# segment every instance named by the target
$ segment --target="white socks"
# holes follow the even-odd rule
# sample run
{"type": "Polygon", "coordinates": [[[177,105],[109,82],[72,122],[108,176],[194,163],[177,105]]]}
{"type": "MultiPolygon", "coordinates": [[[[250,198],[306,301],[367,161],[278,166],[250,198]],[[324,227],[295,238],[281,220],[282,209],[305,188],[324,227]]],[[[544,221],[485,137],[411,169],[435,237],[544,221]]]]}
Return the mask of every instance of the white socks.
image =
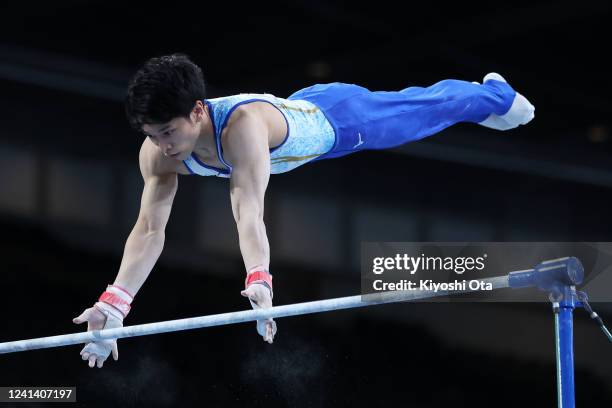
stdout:
{"type": "MultiPolygon", "coordinates": [[[[531,121],[534,117],[535,108],[524,96],[517,92],[513,102],[508,112],[502,115],[491,114],[483,121],[479,123],[480,125],[498,130],[506,130],[518,127],[519,125],[523,125],[531,121]]],[[[500,75],[496,73],[488,73],[483,80],[483,84],[489,80],[495,80],[507,83],[507,81],[500,75]]]]}

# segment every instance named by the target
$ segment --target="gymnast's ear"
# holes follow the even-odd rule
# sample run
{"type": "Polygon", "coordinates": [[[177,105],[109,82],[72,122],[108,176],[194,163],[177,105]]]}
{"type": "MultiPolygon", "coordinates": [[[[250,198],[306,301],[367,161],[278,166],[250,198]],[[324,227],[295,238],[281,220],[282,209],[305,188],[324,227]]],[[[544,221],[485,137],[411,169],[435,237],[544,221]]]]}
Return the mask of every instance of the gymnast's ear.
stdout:
{"type": "Polygon", "coordinates": [[[191,115],[191,119],[195,122],[197,122],[203,119],[203,118],[206,113],[206,106],[199,100],[197,100],[192,110],[191,115]]]}

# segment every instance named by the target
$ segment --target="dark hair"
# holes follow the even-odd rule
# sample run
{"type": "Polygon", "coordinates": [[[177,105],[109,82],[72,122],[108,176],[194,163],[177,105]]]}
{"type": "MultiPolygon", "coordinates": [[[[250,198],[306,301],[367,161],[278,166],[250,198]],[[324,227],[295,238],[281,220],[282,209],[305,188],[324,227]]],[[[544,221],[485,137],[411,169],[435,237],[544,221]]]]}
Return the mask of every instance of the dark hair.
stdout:
{"type": "Polygon", "coordinates": [[[187,55],[181,54],[173,54],[149,59],[136,73],[128,84],[125,106],[126,115],[131,127],[141,133],[143,124],[158,124],[165,123],[177,117],[189,117],[194,105],[197,100],[205,99],[206,92],[203,74],[201,68],[191,61],[187,55]]]}

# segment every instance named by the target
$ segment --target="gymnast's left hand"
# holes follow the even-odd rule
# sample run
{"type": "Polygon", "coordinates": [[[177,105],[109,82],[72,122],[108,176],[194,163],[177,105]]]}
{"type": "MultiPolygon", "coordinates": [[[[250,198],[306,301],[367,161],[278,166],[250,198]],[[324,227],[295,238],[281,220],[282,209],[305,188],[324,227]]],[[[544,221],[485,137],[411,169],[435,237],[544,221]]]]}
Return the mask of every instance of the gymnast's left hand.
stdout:
{"type": "MultiPolygon", "coordinates": [[[[272,292],[268,286],[258,283],[252,283],[245,290],[241,291],[241,295],[248,298],[253,308],[253,309],[266,308],[272,308],[272,292]]],[[[277,330],[276,322],[270,318],[271,319],[259,320],[257,322],[257,331],[267,343],[272,344],[277,330]]]]}
{"type": "MultiPolygon", "coordinates": [[[[123,316],[108,309],[111,307],[102,302],[98,302],[92,307],[87,309],[80,315],[72,320],[75,324],[88,323],[88,331],[123,327],[123,316]]],[[[118,351],[117,342],[114,338],[113,340],[104,340],[87,343],[80,353],[82,359],[88,361],[88,365],[93,368],[95,364],[100,369],[112,351],[113,360],[118,360],[118,351]]]]}

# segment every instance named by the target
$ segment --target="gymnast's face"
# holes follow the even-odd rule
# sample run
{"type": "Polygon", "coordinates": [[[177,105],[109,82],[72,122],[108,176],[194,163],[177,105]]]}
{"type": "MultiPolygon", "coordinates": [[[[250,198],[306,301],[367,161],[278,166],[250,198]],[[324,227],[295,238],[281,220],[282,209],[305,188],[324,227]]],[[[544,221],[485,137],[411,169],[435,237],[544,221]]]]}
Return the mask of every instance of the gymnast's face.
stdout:
{"type": "Polygon", "coordinates": [[[193,151],[201,129],[202,122],[203,106],[199,100],[190,114],[189,118],[181,117],[177,117],[166,123],[160,124],[147,124],[143,125],[142,130],[161,151],[167,157],[177,160],[186,160],[193,151]]]}

